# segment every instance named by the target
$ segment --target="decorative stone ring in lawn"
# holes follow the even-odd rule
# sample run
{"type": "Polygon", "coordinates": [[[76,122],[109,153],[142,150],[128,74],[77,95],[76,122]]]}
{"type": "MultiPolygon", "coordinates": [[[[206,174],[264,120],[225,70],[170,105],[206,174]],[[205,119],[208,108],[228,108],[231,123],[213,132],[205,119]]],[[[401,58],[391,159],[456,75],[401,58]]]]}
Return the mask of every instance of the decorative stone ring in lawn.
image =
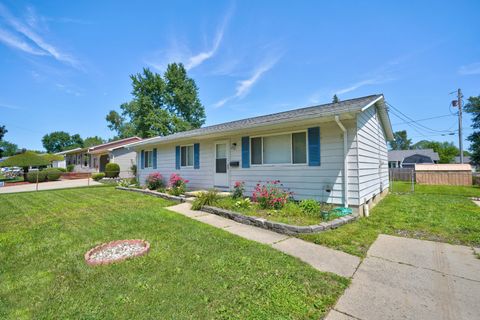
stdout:
{"type": "Polygon", "coordinates": [[[111,263],[146,254],[150,250],[150,245],[147,241],[143,240],[118,240],[99,245],[88,251],[85,255],[85,260],[87,264],[92,265],[109,264],[111,263]]]}

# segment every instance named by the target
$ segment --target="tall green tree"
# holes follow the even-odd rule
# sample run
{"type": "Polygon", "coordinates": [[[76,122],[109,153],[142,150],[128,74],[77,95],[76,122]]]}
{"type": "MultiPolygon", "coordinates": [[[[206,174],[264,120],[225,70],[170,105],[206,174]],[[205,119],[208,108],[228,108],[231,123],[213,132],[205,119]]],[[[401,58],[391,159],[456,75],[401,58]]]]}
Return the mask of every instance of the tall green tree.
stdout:
{"type": "Polygon", "coordinates": [[[92,137],[88,137],[83,140],[83,147],[88,148],[105,143],[105,140],[98,136],[94,136],[92,137]]]}
{"type": "Polygon", "coordinates": [[[466,138],[471,142],[470,146],[471,156],[471,160],[476,164],[480,164],[480,96],[475,97],[473,96],[468,99],[468,102],[465,106],[465,111],[471,114],[472,118],[472,127],[475,131],[470,135],[466,138]]]}
{"type": "Polygon", "coordinates": [[[338,103],[339,101],[339,99],[337,95],[335,93],[332,99],[332,103],[338,103]]]}
{"type": "MultiPolygon", "coordinates": [[[[8,131],[9,130],[6,130],[5,126],[0,126],[0,142],[1,142],[4,136],[8,131]]],[[[3,155],[3,151],[4,151],[2,147],[0,147],[0,159],[3,155]]]]}
{"type": "Polygon", "coordinates": [[[2,141],[0,141],[0,149],[3,150],[3,156],[11,156],[15,155],[18,151],[18,145],[15,144],[4,140],[2,141]]]}
{"type": "Polygon", "coordinates": [[[413,149],[432,149],[439,154],[439,159],[440,157],[439,163],[453,163],[455,159],[460,153],[458,148],[451,142],[441,142],[435,141],[421,140],[412,146],[413,149]]]}
{"type": "Polygon", "coordinates": [[[406,150],[410,149],[411,145],[411,139],[408,139],[407,133],[406,129],[401,131],[396,131],[394,134],[394,140],[389,142],[391,150],[406,150]]]}
{"type": "Polygon", "coordinates": [[[174,63],[168,65],[167,69],[163,76],[144,68],[142,73],[131,75],[132,85],[132,101],[120,105],[121,113],[111,110],[106,117],[109,128],[117,133],[117,138],[123,138],[135,135],[145,138],[159,135],[163,136],[177,132],[201,127],[205,121],[205,110],[198,97],[198,89],[193,79],[189,78],[183,65],[174,63]]]}
{"type": "Polygon", "coordinates": [[[56,131],[49,134],[44,135],[42,139],[42,143],[44,148],[46,149],[48,153],[54,153],[74,148],[83,147],[83,141],[79,134],[70,135],[69,133],[62,131],[56,131]]]}

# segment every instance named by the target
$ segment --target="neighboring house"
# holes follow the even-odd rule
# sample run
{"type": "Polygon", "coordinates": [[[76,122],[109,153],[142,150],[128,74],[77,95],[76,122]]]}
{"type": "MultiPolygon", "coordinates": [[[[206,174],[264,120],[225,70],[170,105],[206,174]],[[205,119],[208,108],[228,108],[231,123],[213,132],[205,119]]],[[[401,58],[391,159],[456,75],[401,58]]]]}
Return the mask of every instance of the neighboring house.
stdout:
{"type": "Polygon", "coordinates": [[[52,167],[55,168],[66,168],[66,163],[65,154],[69,151],[62,151],[64,152],[60,152],[56,153],[56,155],[60,155],[65,157],[61,160],[56,160],[52,161],[52,167]]]}
{"type": "Polygon", "coordinates": [[[393,140],[393,134],[383,95],[375,95],[360,98],[257,117],[215,125],[165,136],[146,139],[127,147],[137,151],[139,181],[144,185],[147,175],[153,172],[160,172],[167,180],[172,173],[177,173],[189,180],[188,187],[192,189],[203,189],[216,188],[222,190],[232,190],[235,181],[245,181],[247,195],[251,195],[257,183],[269,180],[278,180],[293,193],[295,199],[312,199],[347,206],[360,206],[388,189],[389,185],[387,155],[387,140],[393,140]]]}
{"type": "Polygon", "coordinates": [[[388,160],[389,168],[415,168],[415,164],[434,164],[438,163],[439,159],[439,155],[431,149],[415,149],[411,150],[392,150],[388,151],[388,160]]]}
{"type": "Polygon", "coordinates": [[[121,173],[119,177],[127,177],[132,175],[130,173],[132,165],[136,164],[136,152],[125,148],[125,146],[134,142],[142,141],[140,137],[130,137],[87,148],[78,148],[58,153],[56,153],[65,155],[65,161],[66,165],[74,164],[74,172],[104,172],[107,163],[111,162],[119,164],[121,173]]]}

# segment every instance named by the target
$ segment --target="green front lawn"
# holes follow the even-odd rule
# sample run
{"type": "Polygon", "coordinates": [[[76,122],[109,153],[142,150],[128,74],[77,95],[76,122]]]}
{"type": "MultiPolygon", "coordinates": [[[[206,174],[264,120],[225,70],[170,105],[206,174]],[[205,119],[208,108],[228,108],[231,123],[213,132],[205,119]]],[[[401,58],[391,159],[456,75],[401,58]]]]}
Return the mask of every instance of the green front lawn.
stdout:
{"type": "Polygon", "coordinates": [[[300,236],[304,239],[319,244],[324,245],[363,257],[371,245],[380,233],[458,244],[480,246],[480,208],[471,201],[469,197],[480,197],[480,188],[473,186],[439,186],[415,185],[415,193],[407,194],[390,194],[373,209],[369,218],[362,218],[356,222],[342,226],[337,229],[317,234],[300,236]]]}
{"type": "Polygon", "coordinates": [[[252,242],[164,209],[170,203],[154,197],[116,190],[110,187],[101,187],[0,195],[0,319],[199,319],[317,319],[325,315],[349,283],[347,279],[317,271],[296,259],[281,253],[267,246],[252,242]],[[117,239],[137,239],[146,239],[152,246],[148,255],[112,265],[92,267],[85,265],[83,254],[95,245],[117,239]]]}

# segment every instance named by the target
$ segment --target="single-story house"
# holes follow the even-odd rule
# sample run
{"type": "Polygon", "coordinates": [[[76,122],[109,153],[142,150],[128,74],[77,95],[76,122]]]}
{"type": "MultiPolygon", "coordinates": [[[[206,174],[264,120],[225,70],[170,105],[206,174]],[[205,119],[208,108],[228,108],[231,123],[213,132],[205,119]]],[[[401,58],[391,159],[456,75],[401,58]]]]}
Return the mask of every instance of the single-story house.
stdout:
{"type": "Polygon", "coordinates": [[[135,151],[125,148],[125,146],[134,142],[142,141],[142,139],[138,137],[131,137],[106,143],[88,148],[78,148],[57,153],[65,156],[66,165],[74,164],[74,172],[104,172],[107,163],[111,162],[119,164],[121,173],[120,172],[120,177],[130,177],[132,173],[130,173],[132,165],[136,164],[136,155],[135,151]]]}
{"type": "Polygon", "coordinates": [[[392,150],[388,151],[388,160],[389,168],[415,168],[415,164],[436,164],[440,160],[438,153],[431,149],[413,149],[411,150],[392,150]]]}
{"type": "Polygon", "coordinates": [[[340,102],[304,108],[220,124],[164,136],[155,137],[130,144],[128,148],[137,151],[138,179],[142,185],[150,173],[159,171],[167,180],[172,173],[176,173],[189,180],[188,189],[203,189],[216,188],[220,190],[232,190],[236,180],[245,182],[246,192],[251,195],[257,183],[269,180],[278,180],[292,192],[295,199],[311,199],[346,206],[360,206],[388,190],[389,184],[388,172],[387,141],[393,139],[393,134],[383,95],[374,95],[340,102]]]}

